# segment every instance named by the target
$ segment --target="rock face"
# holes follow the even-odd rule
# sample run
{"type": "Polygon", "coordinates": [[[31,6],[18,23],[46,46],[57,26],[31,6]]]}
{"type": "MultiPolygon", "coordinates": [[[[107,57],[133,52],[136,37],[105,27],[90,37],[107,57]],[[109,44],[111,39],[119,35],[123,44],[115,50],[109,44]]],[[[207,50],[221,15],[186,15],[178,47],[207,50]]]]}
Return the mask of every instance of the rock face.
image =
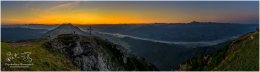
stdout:
{"type": "Polygon", "coordinates": [[[45,47],[52,51],[64,54],[67,57],[73,62],[73,64],[80,68],[82,70],[102,70],[100,71],[108,70],[112,71],[119,70],[157,70],[157,68],[153,66],[153,65],[146,62],[142,59],[128,53],[127,54],[127,49],[126,49],[119,45],[114,44],[106,40],[101,40],[101,39],[97,37],[83,36],[76,34],[61,34],[56,37],[56,38],[49,40],[43,44],[44,46],[45,47]]]}
{"type": "Polygon", "coordinates": [[[86,33],[84,31],[80,30],[81,29],[77,27],[72,25],[73,24],[63,24],[54,29],[49,31],[42,36],[44,38],[51,37],[49,38],[54,38],[61,34],[75,34],[82,35],[86,35],[86,33]]]}

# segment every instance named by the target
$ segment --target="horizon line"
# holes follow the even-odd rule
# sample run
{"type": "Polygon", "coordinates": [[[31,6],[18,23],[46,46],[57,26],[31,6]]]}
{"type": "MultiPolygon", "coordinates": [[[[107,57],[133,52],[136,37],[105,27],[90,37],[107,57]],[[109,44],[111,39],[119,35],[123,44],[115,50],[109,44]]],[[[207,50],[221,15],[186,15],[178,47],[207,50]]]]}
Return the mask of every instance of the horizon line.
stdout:
{"type": "MultiPolygon", "coordinates": [[[[224,24],[260,24],[258,23],[238,23],[224,22],[203,22],[197,21],[194,21],[190,22],[181,22],[177,23],[176,21],[176,23],[172,22],[160,22],[146,23],[87,23],[83,24],[82,22],[82,24],[76,23],[71,23],[69,24],[78,25],[121,25],[128,24],[126,25],[130,24],[131,26],[131,24],[135,25],[140,24],[183,24],[198,23],[210,23],[217,24],[215,23],[224,24]]],[[[7,24],[1,23],[1,25],[54,25],[67,24],[65,23],[53,23],[49,24],[39,23],[31,23],[25,24],[27,23],[21,24],[23,23],[20,24],[16,23],[18,24],[12,23],[5,23],[7,24]]]]}

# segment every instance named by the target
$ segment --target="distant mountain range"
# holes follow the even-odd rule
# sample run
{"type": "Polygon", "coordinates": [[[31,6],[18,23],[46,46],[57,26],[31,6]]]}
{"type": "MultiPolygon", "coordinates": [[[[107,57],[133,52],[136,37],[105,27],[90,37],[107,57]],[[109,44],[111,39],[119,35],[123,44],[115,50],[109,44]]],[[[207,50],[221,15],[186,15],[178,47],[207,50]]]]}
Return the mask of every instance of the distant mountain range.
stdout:
{"type": "MultiPolygon", "coordinates": [[[[258,28],[258,24],[210,24],[205,23],[201,24],[160,24],[140,25],[93,25],[94,32],[95,31],[103,32],[107,33],[123,35],[139,37],[140,38],[144,38],[158,40],[166,41],[181,42],[190,42],[207,41],[224,40],[229,39],[233,37],[237,37],[246,33],[250,32],[255,31],[256,28],[258,28]]],[[[79,26],[84,30],[86,30],[88,26],[79,26]]]]}
{"type": "Polygon", "coordinates": [[[12,28],[1,28],[1,39],[4,40],[13,41],[22,40],[35,39],[40,38],[43,34],[47,32],[49,30],[43,29],[35,29],[25,28],[16,27],[12,28]]]}
{"type": "MultiPolygon", "coordinates": [[[[196,22],[194,23],[192,22],[188,24],[177,24],[179,23],[173,24],[150,24],[130,25],[123,25],[125,24],[117,25],[92,25],[92,26],[94,30],[93,31],[105,32],[108,33],[126,35],[135,36],[135,37],[152,39],[157,40],[167,41],[182,42],[190,42],[205,41],[224,40],[229,39],[233,37],[237,37],[244,34],[248,32],[254,31],[257,27],[258,29],[258,24],[236,24],[220,23],[216,23],[212,24],[210,21],[209,23],[205,22],[201,23],[202,22],[196,22]]],[[[38,33],[47,32],[47,30],[51,30],[58,27],[58,25],[45,25],[41,24],[43,25],[2,25],[3,33],[7,33],[7,34],[2,35],[3,40],[4,39],[8,38],[9,40],[13,37],[8,34],[9,33],[13,33],[16,34],[15,31],[11,31],[13,27],[14,28],[18,28],[22,31],[22,28],[25,28],[24,31],[26,31],[26,28],[32,29],[37,29],[38,33]],[[42,31],[38,31],[40,30],[42,30],[42,31]]],[[[89,25],[78,25],[79,29],[84,30],[82,31],[88,32],[89,25]]],[[[27,32],[20,32],[18,33],[22,33],[34,36],[32,33],[27,32]]],[[[17,39],[19,38],[11,39],[13,40],[23,40],[23,38],[17,39]]],[[[38,36],[43,34],[37,34],[36,32],[35,36],[38,36]]],[[[31,38],[36,38],[34,37],[28,37],[31,38]]],[[[25,36],[20,36],[23,37],[25,36]]]]}

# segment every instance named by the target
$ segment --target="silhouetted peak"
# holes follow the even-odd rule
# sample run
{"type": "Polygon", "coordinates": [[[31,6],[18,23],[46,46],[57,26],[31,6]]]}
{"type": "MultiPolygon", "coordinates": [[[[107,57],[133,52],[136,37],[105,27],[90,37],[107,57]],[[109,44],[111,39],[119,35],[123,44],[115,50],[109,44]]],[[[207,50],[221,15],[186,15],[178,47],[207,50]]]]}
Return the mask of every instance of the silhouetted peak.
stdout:
{"type": "Polygon", "coordinates": [[[189,23],[195,24],[193,23],[201,23],[197,21],[193,21],[189,23]]]}
{"type": "Polygon", "coordinates": [[[70,23],[65,23],[67,24],[63,24],[54,29],[49,31],[42,36],[45,37],[55,37],[61,34],[72,34],[85,35],[85,32],[81,30],[81,29],[76,26],[74,26],[74,25],[70,23]]]}
{"type": "Polygon", "coordinates": [[[59,26],[75,26],[73,24],[69,23],[64,23],[59,26]]]}

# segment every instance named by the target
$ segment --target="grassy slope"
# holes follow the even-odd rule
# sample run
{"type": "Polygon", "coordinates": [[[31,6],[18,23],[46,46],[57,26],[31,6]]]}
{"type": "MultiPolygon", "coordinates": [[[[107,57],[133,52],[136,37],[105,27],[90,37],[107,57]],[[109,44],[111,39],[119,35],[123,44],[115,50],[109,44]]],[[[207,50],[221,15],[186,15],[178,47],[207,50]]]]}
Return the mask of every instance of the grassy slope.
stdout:
{"type": "MultiPolygon", "coordinates": [[[[62,55],[58,53],[54,53],[49,51],[41,46],[41,42],[33,41],[27,41],[22,42],[17,42],[13,43],[9,42],[1,42],[1,49],[2,51],[1,56],[2,61],[1,59],[2,70],[78,70],[71,62],[62,55]],[[10,63],[5,59],[7,59],[7,55],[5,55],[9,52],[13,53],[12,54],[16,53],[31,52],[31,53],[30,57],[34,60],[31,62],[35,65],[30,66],[27,68],[11,68],[8,66],[4,64],[6,63],[10,63]]],[[[13,63],[27,63],[20,60],[14,60],[10,62],[13,63]]]]}
{"type": "Polygon", "coordinates": [[[253,71],[259,70],[259,32],[255,32],[253,33],[249,33],[243,36],[238,39],[233,41],[227,46],[210,55],[201,55],[197,57],[195,57],[191,59],[184,64],[180,65],[179,71],[180,70],[217,70],[215,71],[228,70],[232,71],[236,70],[253,71]]]}
{"type": "Polygon", "coordinates": [[[259,70],[259,32],[255,33],[253,33],[247,34],[248,35],[242,37],[238,40],[237,40],[232,44],[230,45],[225,58],[218,66],[213,69],[214,70],[259,70]]]}

